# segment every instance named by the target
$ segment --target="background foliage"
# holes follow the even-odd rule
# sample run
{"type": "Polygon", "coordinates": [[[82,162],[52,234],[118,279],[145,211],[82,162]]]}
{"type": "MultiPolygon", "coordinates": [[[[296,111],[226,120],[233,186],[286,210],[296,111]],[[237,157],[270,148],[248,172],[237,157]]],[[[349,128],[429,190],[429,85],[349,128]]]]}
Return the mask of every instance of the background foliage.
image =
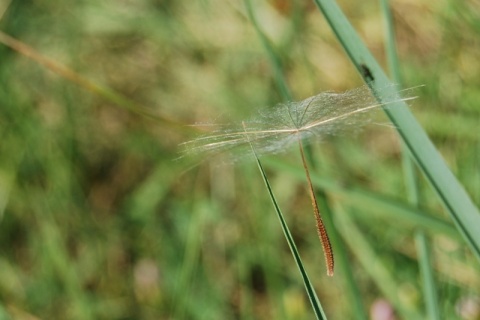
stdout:
{"type": "MultiPolygon", "coordinates": [[[[35,48],[41,55],[67,66],[93,82],[118,93],[153,113],[176,121],[179,125],[155,121],[118,107],[118,101],[98,94],[59,75],[5,46],[0,46],[0,249],[0,318],[18,319],[311,319],[312,312],[255,163],[217,166],[223,159],[211,159],[191,169],[187,162],[178,160],[178,144],[196,136],[189,124],[224,120],[239,121],[282,101],[269,60],[241,2],[205,0],[196,2],[159,0],[62,2],[13,0],[0,2],[0,30],[35,48]]],[[[379,262],[394,280],[393,290],[407,311],[424,309],[413,233],[423,221],[398,212],[407,201],[398,139],[393,129],[372,125],[358,133],[333,137],[312,146],[317,162],[316,179],[324,187],[348,250],[347,255],[366,310],[385,298],[386,279],[371,277],[367,271],[379,262]],[[394,208],[388,209],[373,200],[386,197],[394,208]],[[368,257],[371,248],[374,254],[366,266],[359,257],[368,257]]],[[[411,108],[475,203],[480,203],[480,125],[479,20],[480,8],[475,1],[392,1],[403,78],[406,86],[426,85],[418,89],[419,97],[411,108]]],[[[283,72],[296,100],[327,90],[343,91],[362,83],[313,2],[272,0],[253,3],[254,13],[280,58],[283,72]]],[[[297,152],[263,158],[270,180],[325,310],[332,319],[352,319],[352,302],[345,294],[345,276],[327,278],[304,180],[296,174],[302,168],[297,152]]],[[[478,263],[450,225],[438,199],[425,181],[421,180],[421,210],[439,219],[441,226],[426,222],[432,250],[441,314],[450,319],[477,319],[466,314],[467,303],[480,308],[478,263]]],[[[342,8],[380,62],[385,65],[383,17],[378,2],[342,2],[342,8]]]]}

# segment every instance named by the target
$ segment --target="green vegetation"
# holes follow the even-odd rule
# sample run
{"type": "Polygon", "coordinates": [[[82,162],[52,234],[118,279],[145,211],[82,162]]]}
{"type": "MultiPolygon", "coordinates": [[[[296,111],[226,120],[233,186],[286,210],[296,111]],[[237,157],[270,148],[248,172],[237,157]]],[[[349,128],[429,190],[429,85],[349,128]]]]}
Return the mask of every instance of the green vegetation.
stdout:
{"type": "MultiPolygon", "coordinates": [[[[198,1],[66,2],[13,0],[0,3],[0,220],[0,319],[311,319],[315,316],[271,202],[274,196],[282,213],[319,300],[317,316],[332,319],[368,319],[373,306],[387,300],[399,319],[476,319],[479,315],[467,315],[467,303],[480,304],[479,246],[475,212],[480,200],[480,81],[478,5],[472,1],[414,2],[401,0],[393,2],[390,20],[387,1],[340,3],[346,16],[374,56],[367,57],[327,1],[198,1]],[[391,71],[403,87],[419,86],[409,107],[462,187],[458,185],[424,144],[423,137],[393,109],[390,116],[428,178],[410,162],[395,129],[371,124],[362,130],[325,138],[308,146],[307,155],[321,210],[335,250],[336,276],[327,278],[299,150],[259,158],[269,193],[254,161],[226,165],[222,155],[197,164],[198,159],[179,158],[179,144],[198,136],[198,130],[188,125],[197,123],[238,122],[287,99],[299,100],[326,90],[343,91],[363,84],[356,55],[365,60],[374,78],[386,81],[376,63],[391,71]],[[465,201],[463,187],[473,203],[465,201]],[[341,27],[333,32],[328,23],[341,27]],[[396,42],[391,41],[395,26],[396,42]]],[[[387,116],[375,114],[375,123],[387,123],[387,116]]]]}

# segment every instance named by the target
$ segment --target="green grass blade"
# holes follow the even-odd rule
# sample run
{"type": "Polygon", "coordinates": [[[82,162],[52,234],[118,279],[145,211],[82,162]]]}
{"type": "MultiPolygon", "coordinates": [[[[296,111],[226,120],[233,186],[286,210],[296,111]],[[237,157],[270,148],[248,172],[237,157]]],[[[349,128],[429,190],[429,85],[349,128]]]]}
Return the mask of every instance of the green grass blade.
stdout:
{"type": "Polygon", "coordinates": [[[379,256],[366,238],[354,223],[347,213],[336,207],[336,217],[338,222],[339,229],[344,239],[357,259],[363,267],[366,272],[376,284],[380,290],[385,296],[395,307],[400,314],[402,319],[422,319],[423,317],[411,306],[404,305],[400,300],[398,294],[398,285],[388,267],[384,264],[379,256]]]}
{"type": "Polygon", "coordinates": [[[288,101],[292,100],[292,96],[289,89],[285,78],[283,74],[283,70],[282,65],[280,58],[275,51],[274,47],[261,29],[257,19],[254,14],[252,5],[250,0],[244,0],[247,11],[248,16],[254,28],[257,35],[266,51],[273,70],[274,75],[274,79],[279,90],[284,100],[288,101]]]}
{"type": "MultiPolygon", "coordinates": [[[[438,300],[433,268],[431,263],[429,246],[427,237],[423,230],[417,230],[415,236],[419,260],[419,265],[423,281],[423,293],[429,319],[434,320],[439,320],[440,316],[438,306],[438,300]]],[[[399,61],[396,48],[394,26],[392,15],[389,4],[389,0],[381,0],[381,4],[386,24],[386,42],[385,47],[387,55],[387,60],[392,77],[397,84],[401,85],[401,79],[399,61]]],[[[403,146],[402,155],[403,169],[405,176],[406,186],[408,194],[408,200],[413,206],[418,207],[420,200],[420,194],[418,186],[418,179],[413,162],[404,145],[403,146]]]]}
{"type": "Polygon", "coordinates": [[[389,69],[391,76],[396,84],[400,85],[402,84],[399,64],[396,46],[395,37],[394,26],[392,14],[390,10],[389,4],[389,0],[380,0],[381,4],[386,26],[385,30],[386,34],[385,48],[389,69]]]}
{"type": "MultiPolygon", "coordinates": [[[[390,108],[385,110],[418,165],[432,186],[436,191],[458,229],[476,256],[480,260],[480,213],[462,186],[451,172],[443,159],[404,102],[392,103],[390,108]]],[[[369,84],[380,103],[385,99],[379,92],[391,96],[396,94],[396,89],[392,86],[390,81],[373,56],[361,40],[337,4],[331,0],[314,0],[322,12],[353,63],[364,79],[369,84]]]]}
{"type": "Polygon", "coordinates": [[[430,250],[428,242],[426,235],[422,232],[418,232],[415,237],[417,249],[419,253],[419,262],[422,276],[423,284],[423,294],[427,310],[428,319],[432,320],[436,320],[441,319],[439,311],[437,293],[436,282],[435,284],[430,254],[430,250]]]}
{"type": "Polygon", "coordinates": [[[262,176],[263,180],[265,184],[281,225],[284,234],[295,261],[300,272],[310,301],[317,319],[327,319],[310,280],[304,266],[294,241],[287,224],[277,202],[265,172],[262,165],[253,148],[252,148],[257,164],[262,176]]]}

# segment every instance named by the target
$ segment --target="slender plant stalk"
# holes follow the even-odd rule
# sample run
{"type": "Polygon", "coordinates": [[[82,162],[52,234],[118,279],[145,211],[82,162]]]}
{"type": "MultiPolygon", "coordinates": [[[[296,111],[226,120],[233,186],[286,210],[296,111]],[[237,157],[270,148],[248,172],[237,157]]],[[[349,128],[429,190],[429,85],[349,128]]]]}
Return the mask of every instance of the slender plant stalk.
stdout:
{"type": "Polygon", "coordinates": [[[308,184],[309,192],[315,217],[316,223],[317,232],[321,242],[325,258],[327,271],[327,276],[334,276],[334,257],[331,243],[326,229],[320,213],[314,189],[305,157],[303,145],[299,138],[299,147],[302,159],[303,166],[306,174],[308,184]]]}

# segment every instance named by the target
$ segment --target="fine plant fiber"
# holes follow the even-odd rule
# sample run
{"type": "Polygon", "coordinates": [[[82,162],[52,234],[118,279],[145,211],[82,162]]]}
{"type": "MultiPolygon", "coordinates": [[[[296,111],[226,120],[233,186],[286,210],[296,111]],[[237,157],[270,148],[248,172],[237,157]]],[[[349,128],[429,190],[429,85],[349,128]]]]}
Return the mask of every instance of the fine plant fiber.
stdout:
{"type": "Polygon", "coordinates": [[[190,156],[199,155],[201,159],[207,159],[222,153],[228,153],[232,162],[251,156],[250,143],[254,146],[258,156],[280,153],[284,152],[299,140],[307,144],[313,140],[319,140],[328,135],[334,135],[350,131],[355,131],[373,120],[370,112],[397,102],[415,99],[410,95],[414,89],[404,90],[385,99],[379,104],[371,94],[367,85],[341,93],[325,92],[301,101],[281,103],[270,109],[259,112],[258,116],[243,122],[245,126],[244,131],[241,124],[209,125],[215,128],[211,133],[181,144],[183,154],[190,156]]]}
{"type": "MultiPolygon", "coordinates": [[[[463,187],[455,177],[446,164],[437,150],[413,115],[402,100],[392,104],[399,107],[385,109],[387,114],[393,123],[412,156],[438,195],[458,229],[478,259],[480,259],[480,213],[463,187]]],[[[324,15],[347,54],[365,81],[371,87],[378,101],[383,101],[384,97],[378,89],[387,87],[391,82],[383,71],[380,66],[358,35],[335,1],[329,0],[315,0],[315,2],[324,15]]],[[[394,94],[396,87],[388,87],[393,91],[388,92],[389,95],[394,94]]]]}

